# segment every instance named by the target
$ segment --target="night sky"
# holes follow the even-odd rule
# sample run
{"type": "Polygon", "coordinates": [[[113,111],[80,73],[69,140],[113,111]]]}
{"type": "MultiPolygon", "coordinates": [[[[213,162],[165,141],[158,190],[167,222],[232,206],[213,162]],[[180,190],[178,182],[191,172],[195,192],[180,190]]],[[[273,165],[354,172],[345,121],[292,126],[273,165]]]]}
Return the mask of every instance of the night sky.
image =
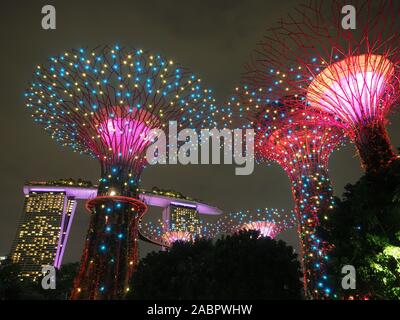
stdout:
{"type": "MultiPolygon", "coordinates": [[[[100,169],[97,161],[57,145],[39,126],[35,125],[24,106],[23,93],[31,78],[35,66],[46,61],[49,56],[71,48],[94,47],[103,44],[116,44],[158,52],[188,67],[203,79],[203,84],[214,89],[218,100],[222,102],[231,94],[240,77],[244,64],[265,30],[281,16],[286,14],[302,1],[250,0],[181,0],[167,1],[163,0],[63,1],[12,0],[1,4],[0,28],[2,48],[0,52],[1,74],[0,139],[1,147],[0,168],[1,172],[0,195],[0,255],[8,255],[16,230],[17,222],[21,214],[24,200],[22,188],[26,180],[53,180],[61,178],[80,178],[97,183],[100,169]],[[57,30],[49,31],[41,29],[41,7],[46,4],[54,4],[57,10],[57,30]]],[[[142,187],[149,188],[156,186],[166,189],[173,189],[217,206],[226,211],[266,207],[291,209],[293,205],[288,178],[279,166],[257,166],[252,176],[234,176],[234,166],[224,165],[171,166],[149,166],[142,176],[142,187]]],[[[362,173],[358,159],[352,146],[348,146],[333,154],[330,164],[330,171],[336,195],[342,195],[346,183],[355,183],[362,173]]],[[[79,261],[89,220],[89,216],[81,203],[76,214],[64,262],[79,261]]],[[[399,115],[394,115],[389,130],[393,145],[400,146],[399,115]]],[[[297,248],[297,236],[295,230],[291,230],[279,237],[297,248]]],[[[141,256],[156,247],[142,243],[141,256]]],[[[152,210],[151,215],[161,214],[159,210],[152,210]]]]}

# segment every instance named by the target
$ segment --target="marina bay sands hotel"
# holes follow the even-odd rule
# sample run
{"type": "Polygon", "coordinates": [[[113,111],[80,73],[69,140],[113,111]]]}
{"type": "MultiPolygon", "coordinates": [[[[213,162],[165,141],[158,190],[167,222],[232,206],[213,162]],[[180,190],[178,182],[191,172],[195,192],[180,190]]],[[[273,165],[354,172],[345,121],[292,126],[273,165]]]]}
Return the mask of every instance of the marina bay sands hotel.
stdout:
{"type": "MultiPolygon", "coordinates": [[[[90,182],[69,180],[61,180],[48,182],[29,182],[23,188],[25,199],[24,208],[18,225],[15,239],[13,242],[8,261],[20,265],[21,278],[28,277],[35,281],[40,277],[43,265],[51,265],[60,268],[66,247],[78,201],[94,199],[97,195],[97,187],[93,186],[90,182]]],[[[152,191],[141,190],[139,198],[148,205],[162,208],[162,218],[172,231],[191,231],[199,221],[199,215],[203,214],[210,215],[218,215],[222,213],[219,209],[173,191],[164,191],[153,187],[152,191]]]]}

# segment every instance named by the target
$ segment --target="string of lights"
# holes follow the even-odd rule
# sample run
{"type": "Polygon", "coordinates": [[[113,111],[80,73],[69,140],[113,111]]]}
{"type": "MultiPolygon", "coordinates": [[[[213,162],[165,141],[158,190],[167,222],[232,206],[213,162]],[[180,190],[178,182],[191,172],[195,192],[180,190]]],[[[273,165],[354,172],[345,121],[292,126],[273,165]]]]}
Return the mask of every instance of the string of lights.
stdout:
{"type": "Polygon", "coordinates": [[[80,268],[74,283],[71,299],[121,299],[129,289],[129,282],[137,264],[138,256],[138,221],[145,214],[146,206],[138,197],[141,174],[146,165],[146,148],[154,141],[147,136],[151,129],[164,129],[171,120],[177,121],[182,128],[208,128],[214,124],[214,117],[217,112],[211,90],[202,87],[200,79],[185,68],[159,55],[137,49],[123,48],[116,45],[96,48],[92,50],[83,48],[52,56],[47,63],[37,66],[31,83],[25,94],[26,104],[32,115],[34,121],[43,127],[58,144],[69,147],[74,151],[96,158],[101,163],[101,178],[99,182],[98,197],[88,202],[87,207],[92,214],[80,268]]]}
{"type": "Polygon", "coordinates": [[[296,217],[293,211],[289,212],[283,210],[264,208],[266,209],[244,210],[223,215],[219,218],[216,225],[219,233],[226,234],[231,234],[236,233],[241,230],[255,230],[260,232],[260,236],[274,238],[278,235],[295,226],[296,224],[296,217]]]}

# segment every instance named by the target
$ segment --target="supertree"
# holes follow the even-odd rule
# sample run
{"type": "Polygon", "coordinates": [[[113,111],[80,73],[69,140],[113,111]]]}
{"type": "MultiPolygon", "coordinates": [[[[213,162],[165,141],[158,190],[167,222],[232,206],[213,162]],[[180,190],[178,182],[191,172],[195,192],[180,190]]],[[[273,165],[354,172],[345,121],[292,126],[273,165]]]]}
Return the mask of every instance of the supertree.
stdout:
{"type": "Polygon", "coordinates": [[[141,222],[140,225],[139,231],[143,240],[147,241],[165,248],[168,248],[172,246],[174,242],[179,241],[186,242],[193,241],[200,238],[212,238],[216,236],[218,230],[215,224],[206,221],[201,218],[197,224],[195,230],[178,230],[171,228],[169,224],[159,218],[156,222],[150,221],[141,222]]]}
{"type": "Polygon", "coordinates": [[[274,162],[279,164],[286,172],[291,182],[297,220],[301,252],[300,252],[303,268],[305,292],[306,296],[312,298],[326,298],[334,296],[325,271],[325,267],[329,259],[328,252],[332,247],[317,236],[317,232],[321,219],[328,219],[329,210],[333,208],[333,191],[328,173],[328,164],[330,155],[344,140],[344,133],[339,127],[329,126],[326,118],[312,113],[300,106],[304,98],[297,96],[287,96],[280,99],[271,99],[270,95],[273,87],[281,85],[279,79],[272,84],[252,90],[246,85],[237,88],[237,93],[228,104],[228,108],[231,113],[228,123],[240,119],[245,127],[252,127],[255,132],[255,158],[260,162],[274,162]]]}
{"type": "Polygon", "coordinates": [[[117,45],[112,47],[104,46],[92,50],[86,49],[71,50],[51,57],[46,64],[37,66],[32,83],[25,94],[27,106],[31,112],[35,122],[42,126],[61,145],[70,147],[74,151],[94,157],[100,161],[101,173],[97,197],[86,204],[92,215],[79,270],[74,283],[71,299],[121,299],[129,289],[128,284],[137,264],[138,254],[138,222],[146,210],[146,205],[138,199],[138,188],[141,173],[146,165],[146,149],[154,141],[154,137],[148,135],[152,129],[163,129],[172,120],[177,121],[180,127],[199,128],[211,126],[215,109],[210,90],[202,88],[200,79],[181,66],[159,55],[141,50],[122,48],[117,45]]]}
{"type": "Polygon", "coordinates": [[[235,233],[241,230],[255,230],[260,232],[260,236],[274,238],[281,233],[295,226],[296,224],[296,217],[293,211],[289,213],[284,210],[281,210],[265,208],[266,209],[244,210],[236,212],[232,212],[224,215],[217,220],[217,228],[220,233],[229,233],[227,234],[235,233]]]}
{"type": "Polygon", "coordinates": [[[249,84],[259,87],[279,73],[289,75],[274,89],[277,96],[283,96],[288,91],[307,98],[307,109],[331,115],[329,125],[341,126],[355,145],[365,170],[372,173],[389,164],[396,156],[391,146],[385,126],[390,112],[400,100],[400,52],[399,48],[400,38],[400,5],[399,1],[385,0],[311,0],[308,4],[298,7],[295,12],[279,22],[277,26],[269,29],[263,40],[259,45],[246,69],[246,78],[249,84]]]}

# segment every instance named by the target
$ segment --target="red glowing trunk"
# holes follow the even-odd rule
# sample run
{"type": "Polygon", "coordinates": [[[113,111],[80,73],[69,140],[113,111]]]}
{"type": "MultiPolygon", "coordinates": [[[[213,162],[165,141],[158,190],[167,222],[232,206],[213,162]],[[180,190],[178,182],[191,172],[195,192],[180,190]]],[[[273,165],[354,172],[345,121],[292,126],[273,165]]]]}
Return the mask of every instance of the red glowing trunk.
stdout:
{"type": "Polygon", "coordinates": [[[137,264],[138,256],[138,221],[145,212],[146,206],[140,201],[134,198],[122,197],[101,196],[88,202],[88,209],[92,212],[92,216],[79,271],[74,283],[74,289],[70,299],[122,299],[129,289],[129,283],[137,264]]]}
{"type": "Polygon", "coordinates": [[[129,282],[137,265],[138,255],[138,221],[145,214],[147,207],[144,203],[137,199],[137,177],[129,172],[126,165],[122,165],[111,167],[107,165],[103,165],[98,197],[88,202],[86,207],[92,215],[79,271],[75,279],[71,299],[122,299],[129,289],[129,282]]]}
{"type": "Polygon", "coordinates": [[[298,220],[298,232],[301,249],[301,259],[303,266],[305,295],[310,298],[318,299],[330,294],[331,290],[329,286],[328,279],[324,272],[328,259],[329,245],[317,236],[317,229],[320,225],[322,219],[328,219],[329,211],[333,205],[333,191],[328,176],[326,167],[322,165],[318,165],[313,168],[307,167],[300,170],[300,174],[291,177],[292,187],[292,192],[295,203],[295,209],[298,220]]]}

